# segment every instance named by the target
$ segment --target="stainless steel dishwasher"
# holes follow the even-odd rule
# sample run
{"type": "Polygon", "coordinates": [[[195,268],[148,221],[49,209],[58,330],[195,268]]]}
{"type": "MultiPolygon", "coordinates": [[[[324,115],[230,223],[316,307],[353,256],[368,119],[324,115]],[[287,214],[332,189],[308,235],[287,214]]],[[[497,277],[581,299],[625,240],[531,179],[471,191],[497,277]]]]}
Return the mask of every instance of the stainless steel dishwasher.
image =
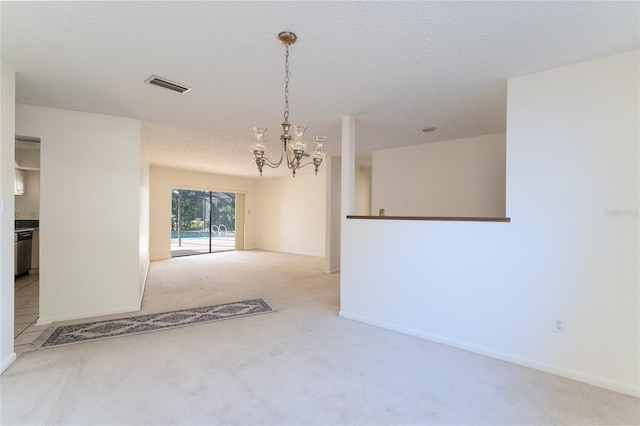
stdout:
{"type": "Polygon", "coordinates": [[[15,267],[16,265],[15,276],[17,277],[28,274],[31,267],[32,243],[32,231],[16,231],[14,238],[16,250],[15,254],[16,258],[15,267]]]}

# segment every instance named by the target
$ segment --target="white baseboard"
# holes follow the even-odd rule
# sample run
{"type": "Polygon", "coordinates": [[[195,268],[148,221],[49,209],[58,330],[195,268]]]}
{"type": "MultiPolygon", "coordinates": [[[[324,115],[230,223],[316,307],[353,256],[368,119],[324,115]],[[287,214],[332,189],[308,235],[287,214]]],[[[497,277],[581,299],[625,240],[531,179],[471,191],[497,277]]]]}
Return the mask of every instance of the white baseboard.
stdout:
{"type": "Polygon", "coordinates": [[[136,312],[140,310],[139,305],[132,305],[134,306],[124,307],[120,309],[103,311],[99,311],[79,313],[74,315],[67,315],[47,317],[40,317],[35,325],[46,325],[50,324],[54,322],[58,322],[76,320],[81,320],[104,316],[125,313],[136,312]]]}
{"type": "Polygon", "coordinates": [[[521,365],[596,386],[633,396],[640,397],[640,388],[629,384],[611,380],[601,377],[551,364],[546,363],[518,355],[495,350],[493,349],[464,342],[425,332],[420,330],[380,321],[364,316],[341,310],[338,316],[348,319],[368,324],[442,344],[486,356],[521,365]]]}
{"type": "Polygon", "coordinates": [[[1,374],[17,359],[17,355],[14,351],[13,353],[4,359],[0,364],[0,374],[1,374]]]}

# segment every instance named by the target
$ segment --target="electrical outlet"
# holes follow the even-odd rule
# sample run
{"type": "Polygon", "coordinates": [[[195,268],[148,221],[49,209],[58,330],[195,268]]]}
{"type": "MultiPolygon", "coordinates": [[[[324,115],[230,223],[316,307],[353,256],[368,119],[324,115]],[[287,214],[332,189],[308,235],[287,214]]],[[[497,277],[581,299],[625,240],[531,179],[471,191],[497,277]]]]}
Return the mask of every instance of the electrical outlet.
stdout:
{"type": "Polygon", "coordinates": [[[566,324],[564,320],[558,319],[553,319],[552,328],[553,331],[557,333],[564,333],[566,324]]]}

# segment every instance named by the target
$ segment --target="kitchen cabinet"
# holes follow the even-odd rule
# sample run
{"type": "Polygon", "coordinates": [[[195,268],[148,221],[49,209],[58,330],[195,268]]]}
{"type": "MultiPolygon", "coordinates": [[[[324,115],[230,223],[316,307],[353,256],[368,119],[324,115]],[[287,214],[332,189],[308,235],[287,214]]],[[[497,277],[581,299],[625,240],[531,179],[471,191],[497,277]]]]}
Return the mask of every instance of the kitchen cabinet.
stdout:
{"type": "Polygon", "coordinates": [[[20,169],[15,169],[14,190],[14,195],[24,195],[25,191],[25,171],[20,169]]]}

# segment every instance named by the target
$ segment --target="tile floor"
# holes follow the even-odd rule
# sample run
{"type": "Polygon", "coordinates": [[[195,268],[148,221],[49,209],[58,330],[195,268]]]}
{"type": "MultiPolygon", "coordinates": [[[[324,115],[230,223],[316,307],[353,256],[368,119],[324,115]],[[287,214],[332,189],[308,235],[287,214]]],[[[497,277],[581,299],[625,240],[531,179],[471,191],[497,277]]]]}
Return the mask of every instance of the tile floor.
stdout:
{"type": "Polygon", "coordinates": [[[35,325],[39,315],[39,274],[36,272],[31,272],[30,274],[19,278],[15,281],[15,299],[14,306],[15,310],[14,317],[14,343],[15,351],[18,356],[36,340],[47,327],[46,325],[42,326],[35,325]]]}

